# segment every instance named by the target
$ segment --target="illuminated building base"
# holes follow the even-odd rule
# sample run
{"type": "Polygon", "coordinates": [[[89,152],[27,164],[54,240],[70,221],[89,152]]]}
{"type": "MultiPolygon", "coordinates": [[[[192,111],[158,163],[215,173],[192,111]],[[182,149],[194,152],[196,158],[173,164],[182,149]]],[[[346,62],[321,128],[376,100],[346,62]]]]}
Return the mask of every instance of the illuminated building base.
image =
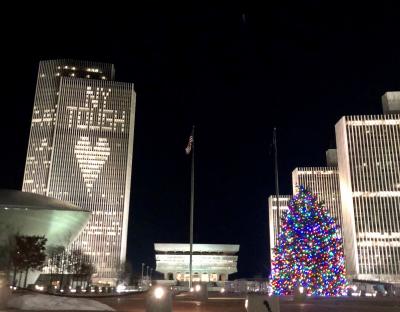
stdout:
{"type": "MultiPolygon", "coordinates": [[[[229,275],[237,272],[237,265],[239,245],[203,244],[193,244],[192,273],[192,282],[215,282],[228,280],[229,275]]],[[[190,248],[190,244],[159,244],[155,243],[156,261],[156,271],[163,273],[166,280],[175,280],[181,282],[187,282],[190,278],[189,268],[190,256],[189,252],[190,248]]]]}

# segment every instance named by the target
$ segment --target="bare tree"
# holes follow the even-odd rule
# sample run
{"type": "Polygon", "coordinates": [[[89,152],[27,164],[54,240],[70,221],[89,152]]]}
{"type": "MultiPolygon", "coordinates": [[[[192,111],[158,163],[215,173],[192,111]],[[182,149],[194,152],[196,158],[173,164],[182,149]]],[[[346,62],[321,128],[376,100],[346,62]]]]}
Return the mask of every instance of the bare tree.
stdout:
{"type": "MultiPolygon", "coordinates": [[[[89,255],[85,255],[80,249],[66,249],[61,246],[51,248],[48,254],[48,266],[50,270],[51,275],[54,273],[61,277],[60,282],[60,288],[65,286],[66,279],[66,275],[68,275],[68,281],[75,281],[82,286],[83,281],[89,282],[92,274],[95,272],[95,268],[93,264],[89,255]]],[[[51,276],[51,284],[53,283],[53,279],[51,276]]]]}
{"type": "Polygon", "coordinates": [[[130,283],[130,280],[132,276],[132,266],[130,262],[128,261],[127,261],[117,265],[117,284],[125,283],[128,284],[130,283]]]}
{"type": "Polygon", "coordinates": [[[86,283],[86,285],[90,284],[92,275],[96,272],[96,268],[92,262],[90,257],[87,255],[83,255],[79,270],[79,274],[86,283]]]}
{"type": "Polygon", "coordinates": [[[49,286],[53,285],[54,278],[54,274],[58,275],[61,269],[62,260],[63,258],[63,254],[65,251],[65,247],[63,246],[50,246],[47,251],[47,266],[50,272],[49,286]]]}

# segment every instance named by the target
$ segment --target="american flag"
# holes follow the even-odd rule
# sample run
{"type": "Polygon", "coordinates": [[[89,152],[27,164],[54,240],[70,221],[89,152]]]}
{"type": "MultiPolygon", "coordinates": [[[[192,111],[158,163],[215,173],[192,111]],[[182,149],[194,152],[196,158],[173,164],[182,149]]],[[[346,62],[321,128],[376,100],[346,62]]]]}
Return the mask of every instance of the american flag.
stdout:
{"type": "Polygon", "coordinates": [[[194,141],[193,134],[193,130],[189,138],[187,146],[185,149],[186,154],[189,155],[192,149],[192,145],[194,141]]]}

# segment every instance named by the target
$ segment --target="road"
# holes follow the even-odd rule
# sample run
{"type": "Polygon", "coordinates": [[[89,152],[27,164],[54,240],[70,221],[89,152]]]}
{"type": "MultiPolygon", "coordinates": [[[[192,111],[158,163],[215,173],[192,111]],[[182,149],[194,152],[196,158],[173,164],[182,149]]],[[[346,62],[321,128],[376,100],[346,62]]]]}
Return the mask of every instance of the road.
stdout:
{"type": "MultiPolygon", "coordinates": [[[[294,302],[288,298],[281,300],[281,312],[329,312],[333,311],[348,312],[400,312],[400,298],[329,298],[307,299],[304,303],[294,302]]],[[[244,305],[245,299],[237,296],[224,297],[218,294],[214,294],[210,293],[208,302],[202,302],[194,300],[185,295],[175,297],[173,304],[173,312],[187,312],[191,311],[200,312],[246,312],[244,305]]],[[[98,300],[114,308],[115,310],[123,312],[141,312],[145,311],[145,298],[143,294],[137,295],[114,298],[105,298],[98,300]]]]}
{"type": "MultiPolygon", "coordinates": [[[[211,295],[208,301],[204,302],[193,300],[184,295],[176,296],[173,302],[173,312],[197,311],[200,312],[213,311],[236,312],[246,312],[244,305],[245,298],[237,298],[233,297],[229,298],[213,297],[211,295]]],[[[107,298],[99,299],[99,301],[113,307],[115,310],[123,312],[141,312],[145,311],[145,295],[141,294],[130,296],[125,296],[117,298],[107,298]]]]}

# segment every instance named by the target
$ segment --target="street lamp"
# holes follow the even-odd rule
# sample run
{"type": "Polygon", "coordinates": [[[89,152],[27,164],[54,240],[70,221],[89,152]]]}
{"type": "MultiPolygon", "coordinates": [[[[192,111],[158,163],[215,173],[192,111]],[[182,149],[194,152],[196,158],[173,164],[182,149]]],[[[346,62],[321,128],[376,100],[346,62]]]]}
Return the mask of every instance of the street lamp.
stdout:
{"type": "Polygon", "coordinates": [[[153,268],[150,268],[150,280],[152,280],[152,276],[153,268]]]}
{"type": "Polygon", "coordinates": [[[157,299],[161,299],[164,295],[165,294],[165,290],[161,287],[157,287],[154,291],[154,297],[157,299]]]}
{"type": "Polygon", "coordinates": [[[144,271],[144,267],[145,263],[142,263],[142,270],[141,274],[142,272],[141,277],[141,282],[143,285],[144,271]]]}
{"type": "Polygon", "coordinates": [[[147,312],[171,312],[172,310],[172,296],[170,291],[166,288],[162,286],[156,286],[158,287],[154,287],[150,288],[145,297],[146,301],[145,302],[146,309],[144,310],[147,312]]]}
{"type": "Polygon", "coordinates": [[[146,277],[147,275],[147,281],[149,278],[149,267],[147,264],[147,272],[146,277]]]}

